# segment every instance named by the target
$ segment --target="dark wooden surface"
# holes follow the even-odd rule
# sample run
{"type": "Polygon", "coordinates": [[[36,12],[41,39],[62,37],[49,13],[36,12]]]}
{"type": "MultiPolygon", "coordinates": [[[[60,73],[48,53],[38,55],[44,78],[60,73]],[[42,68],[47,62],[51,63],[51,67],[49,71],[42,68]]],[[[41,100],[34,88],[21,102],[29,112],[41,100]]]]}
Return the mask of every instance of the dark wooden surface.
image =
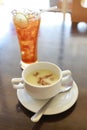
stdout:
{"type": "Polygon", "coordinates": [[[10,14],[9,13],[9,18],[5,19],[5,21],[2,17],[1,20],[3,24],[0,24],[0,130],[49,130],[47,129],[54,130],[87,130],[87,25],[84,23],[79,23],[77,26],[72,24],[70,20],[70,16],[67,14],[65,22],[63,24],[62,18],[62,14],[60,13],[43,13],[42,18],[39,35],[38,42],[38,57],[39,61],[49,61],[59,65],[62,70],[69,69],[72,71],[73,78],[77,84],[78,86],[79,92],[79,96],[77,101],[70,109],[65,112],[56,115],[44,116],[41,119],[38,123],[35,123],[31,122],[30,118],[33,114],[33,113],[24,108],[20,103],[17,98],[16,89],[15,91],[12,87],[11,80],[13,77],[21,77],[21,73],[22,71],[19,64],[20,60],[20,54],[19,47],[16,35],[10,14]]]}

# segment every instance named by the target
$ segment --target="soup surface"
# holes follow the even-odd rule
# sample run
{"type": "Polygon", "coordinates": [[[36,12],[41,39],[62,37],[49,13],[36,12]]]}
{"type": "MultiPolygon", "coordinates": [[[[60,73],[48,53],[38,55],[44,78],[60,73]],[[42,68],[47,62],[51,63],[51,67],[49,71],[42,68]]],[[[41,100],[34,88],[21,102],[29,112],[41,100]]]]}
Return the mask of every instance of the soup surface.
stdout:
{"type": "Polygon", "coordinates": [[[53,83],[59,79],[59,76],[51,71],[52,70],[40,69],[42,70],[37,70],[32,72],[27,75],[26,80],[30,83],[36,85],[42,86],[45,85],[49,85],[53,83]]]}

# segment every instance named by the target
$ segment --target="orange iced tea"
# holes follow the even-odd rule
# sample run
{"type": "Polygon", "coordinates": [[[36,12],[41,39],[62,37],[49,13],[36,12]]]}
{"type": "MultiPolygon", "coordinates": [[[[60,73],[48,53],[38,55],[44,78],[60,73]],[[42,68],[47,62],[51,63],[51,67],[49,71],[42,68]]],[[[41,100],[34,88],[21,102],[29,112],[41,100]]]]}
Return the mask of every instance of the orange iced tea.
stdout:
{"type": "Polygon", "coordinates": [[[14,16],[13,18],[17,34],[19,42],[21,54],[22,63],[28,64],[34,62],[38,61],[37,60],[37,41],[39,29],[40,23],[40,14],[30,11],[20,13],[22,12],[19,12],[15,11],[14,16]]]}

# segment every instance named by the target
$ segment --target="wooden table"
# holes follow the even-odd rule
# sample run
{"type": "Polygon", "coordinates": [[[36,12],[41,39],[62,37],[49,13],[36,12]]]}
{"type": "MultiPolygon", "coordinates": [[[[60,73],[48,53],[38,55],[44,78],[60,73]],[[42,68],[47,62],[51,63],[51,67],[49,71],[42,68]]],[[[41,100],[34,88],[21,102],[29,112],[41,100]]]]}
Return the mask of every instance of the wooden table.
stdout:
{"type": "MultiPolygon", "coordinates": [[[[78,98],[73,106],[71,107],[67,110],[59,114],[43,116],[39,122],[35,123],[31,122],[30,118],[34,113],[28,110],[18,101],[17,94],[16,90],[14,90],[11,83],[11,79],[14,77],[21,77],[21,73],[22,71],[19,64],[20,60],[20,54],[18,42],[14,27],[12,23],[12,21],[5,21],[1,18],[3,24],[1,25],[0,23],[0,130],[49,130],[47,129],[54,130],[87,130],[87,30],[83,32],[80,27],[80,30],[73,26],[71,26],[71,21],[68,20],[63,23],[63,19],[60,19],[62,14],[60,13],[53,13],[47,12],[49,13],[43,13],[42,16],[41,24],[40,29],[38,40],[38,57],[39,61],[47,61],[52,62],[58,65],[59,65],[62,70],[68,69],[71,70],[73,78],[77,85],[79,92],[78,98]]],[[[32,105],[32,101],[31,104],[29,105],[32,105]]]]}

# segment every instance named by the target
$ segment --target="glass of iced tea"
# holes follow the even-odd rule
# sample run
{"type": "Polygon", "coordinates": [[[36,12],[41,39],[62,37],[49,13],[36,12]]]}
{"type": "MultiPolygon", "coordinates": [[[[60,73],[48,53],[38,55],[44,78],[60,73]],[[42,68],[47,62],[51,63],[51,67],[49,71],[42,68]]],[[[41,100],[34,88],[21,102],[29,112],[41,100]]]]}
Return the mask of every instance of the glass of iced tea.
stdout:
{"type": "Polygon", "coordinates": [[[31,63],[36,62],[37,62],[37,42],[39,29],[41,16],[40,18],[40,12],[32,11],[28,9],[24,9],[20,11],[16,10],[14,10],[12,11],[14,24],[16,29],[17,34],[19,42],[21,55],[21,68],[23,69],[28,65],[31,63]]]}

